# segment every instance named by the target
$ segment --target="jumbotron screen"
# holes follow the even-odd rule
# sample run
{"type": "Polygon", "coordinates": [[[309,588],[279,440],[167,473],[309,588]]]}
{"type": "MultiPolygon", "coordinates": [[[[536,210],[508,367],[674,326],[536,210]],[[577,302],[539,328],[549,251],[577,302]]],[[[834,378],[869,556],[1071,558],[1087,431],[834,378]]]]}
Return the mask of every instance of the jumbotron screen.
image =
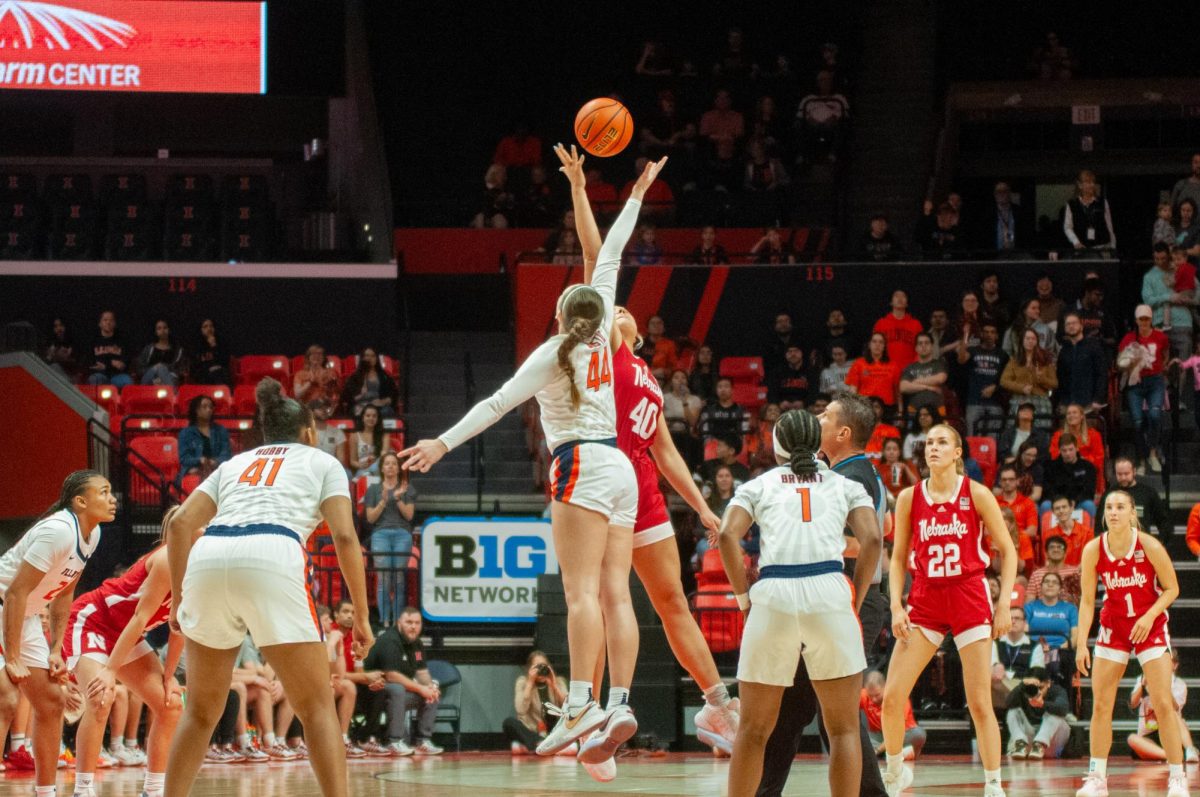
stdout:
{"type": "Polygon", "coordinates": [[[267,90],[266,2],[185,2],[166,0],[65,0],[51,3],[28,0],[5,0],[0,3],[0,89],[131,92],[172,92],[262,94],[267,90]]]}

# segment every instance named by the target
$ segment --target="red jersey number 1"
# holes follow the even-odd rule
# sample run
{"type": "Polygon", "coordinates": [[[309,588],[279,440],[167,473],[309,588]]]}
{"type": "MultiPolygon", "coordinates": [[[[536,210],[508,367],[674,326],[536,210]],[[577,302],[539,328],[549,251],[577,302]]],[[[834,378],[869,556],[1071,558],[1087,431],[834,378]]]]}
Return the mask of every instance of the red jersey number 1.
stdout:
{"type": "Polygon", "coordinates": [[[586,389],[598,392],[603,384],[611,384],[610,352],[606,349],[602,353],[598,351],[592,353],[588,367],[586,382],[586,389]]]}

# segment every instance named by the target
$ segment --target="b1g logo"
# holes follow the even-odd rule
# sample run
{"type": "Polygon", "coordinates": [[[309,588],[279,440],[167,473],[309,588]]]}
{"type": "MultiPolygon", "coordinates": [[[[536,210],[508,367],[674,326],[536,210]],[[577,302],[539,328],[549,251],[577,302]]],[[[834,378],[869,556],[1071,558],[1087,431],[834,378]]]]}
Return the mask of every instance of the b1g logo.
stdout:
{"type": "Polygon", "coordinates": [[[435,540],[438,551],[438,564],[434,572],[436,577],[457,577],[502,578],[506,576],[514,578],[534,578],[545,571],[547,542],[540,536],[510,536],[501,543],[500,537],[493,535],[482,535],[477,538],[465,536],[440,536],[435,540]]]}
{"type": "Polygon", "coordinates": [[[538,576],[558,571],[549,523],[543,519],[491,520],[484,518],[446,518],[430,520],[424,527],[421,538],[422,610],[430,620],[453,622],[533,622],[536,618],[538,576]]]}

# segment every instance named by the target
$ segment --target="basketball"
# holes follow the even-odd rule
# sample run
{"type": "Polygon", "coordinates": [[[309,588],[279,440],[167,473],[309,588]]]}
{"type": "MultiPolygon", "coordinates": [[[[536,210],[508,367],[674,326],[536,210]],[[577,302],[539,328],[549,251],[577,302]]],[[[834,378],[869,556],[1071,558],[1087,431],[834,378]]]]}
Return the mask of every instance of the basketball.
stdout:
{"type": "Polygon", "coordinates": [[[617,100],[609,98],[597,98],[586,103],[578,112],[575,121],[575,132],[577,140],[587,153],[600,157],[611,157],[623,151],[631,139],[633,132],[633,123],[632,118],[626,107],[617,100]]]}

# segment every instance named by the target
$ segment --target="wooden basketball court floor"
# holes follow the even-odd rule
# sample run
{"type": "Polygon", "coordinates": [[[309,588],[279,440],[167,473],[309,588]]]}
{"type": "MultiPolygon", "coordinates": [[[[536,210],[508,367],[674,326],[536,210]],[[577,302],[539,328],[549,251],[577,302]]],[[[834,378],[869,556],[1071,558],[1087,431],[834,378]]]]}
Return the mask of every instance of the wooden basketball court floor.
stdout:
{"type": "MultiPolygon", "coordinates": [[[[618,760],[618,778],[607,785],[594,782],[572,758],[512,757],[507,752],[450,754],[435,758],[381,759],[349,762],[351,797],[506,797],[525,794],[546,797],[578,795],[642,795],[646,797],[674,797],[723,794],[728,762],[703,754],[674,754],[658,757],[625,756],[618,760]]],[[[315,797],[320,794],[306,762],[258,765],[204,766],[192,794],[198,797],[315,797]]],[[[1087,760],[1004,764],[1005,787],[1009,797],[1071,797],[1078,787],[1087,760]]],[[[981,770],[966,757],[929,757],[917,762],[915,786],[904,794],[950,797],[982,794],[981,770]]],[[[1114,757],[1109,764],[1109,787],[1112,797],[1147,797],[1166,794],[1166,767],[1114,757]]],[[[826,762],[816,755],[797,758],[785,793],[787,797],[828,795],[826,762]]],[[[137,795],[142,775],[136,767],[98,772],[97,795],[137,795]]],[[[0,795],[28,795],[32,790],[32,773],[6,773],[0,781],[0,795]]],[[[59,795],[71,795],[71,773],[60,772],[59,795]]],[[[1191,766],[1189,776],[1192,792],[1200,794],[1200,769],[1191,766]]]]}

